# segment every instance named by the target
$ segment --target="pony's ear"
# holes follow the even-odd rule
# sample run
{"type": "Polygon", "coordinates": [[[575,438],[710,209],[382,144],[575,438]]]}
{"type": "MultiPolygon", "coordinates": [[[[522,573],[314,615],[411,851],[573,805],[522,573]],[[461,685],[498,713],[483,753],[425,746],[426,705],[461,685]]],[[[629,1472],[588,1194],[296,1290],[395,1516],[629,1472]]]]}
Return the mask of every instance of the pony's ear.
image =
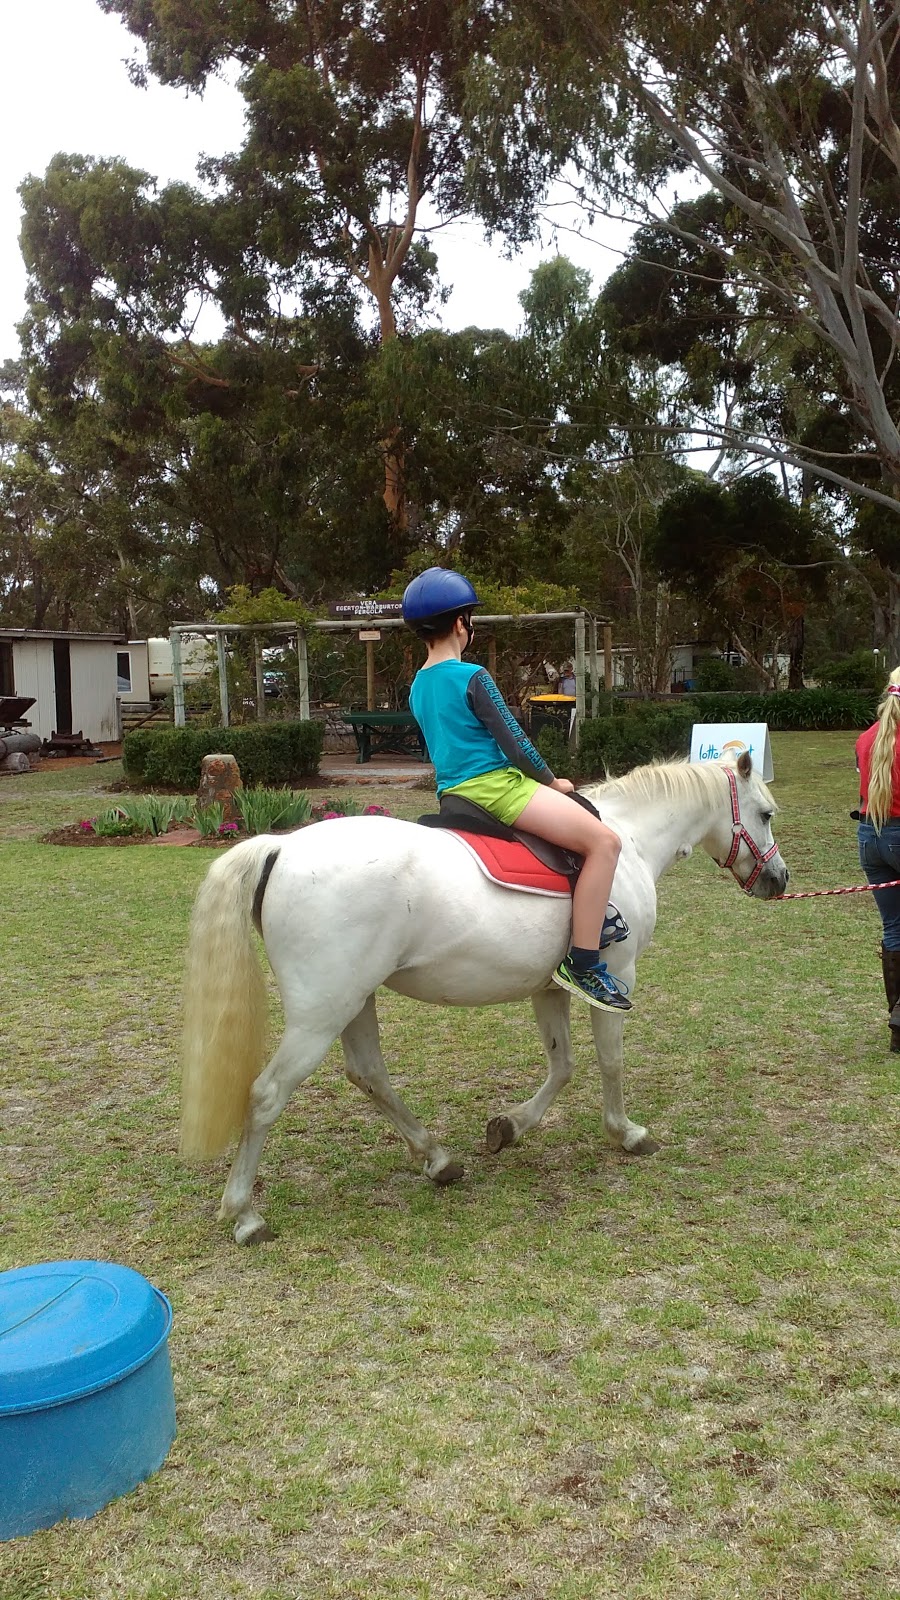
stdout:
{"type": "Polygon", "coordinates": [[[752,759],[750,753],[744,749],[741,753],[737,761],[737,771],[740,777],[745,780],[751,776],[752,770],[752,759]]]}

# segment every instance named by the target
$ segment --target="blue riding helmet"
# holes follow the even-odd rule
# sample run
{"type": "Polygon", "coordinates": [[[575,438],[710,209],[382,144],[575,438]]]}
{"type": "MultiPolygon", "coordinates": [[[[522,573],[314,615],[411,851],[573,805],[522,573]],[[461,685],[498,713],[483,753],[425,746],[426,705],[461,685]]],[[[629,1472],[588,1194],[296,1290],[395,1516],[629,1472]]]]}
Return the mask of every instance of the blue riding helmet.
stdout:
{"type": "Polygon", "coordinates": [[[448,569],[433,566],[411,581],[404,593],[402,607],[403,621],[414,628],[435,618],[468,611],[481,603],[472,584],[461,573],[448,569]]]}

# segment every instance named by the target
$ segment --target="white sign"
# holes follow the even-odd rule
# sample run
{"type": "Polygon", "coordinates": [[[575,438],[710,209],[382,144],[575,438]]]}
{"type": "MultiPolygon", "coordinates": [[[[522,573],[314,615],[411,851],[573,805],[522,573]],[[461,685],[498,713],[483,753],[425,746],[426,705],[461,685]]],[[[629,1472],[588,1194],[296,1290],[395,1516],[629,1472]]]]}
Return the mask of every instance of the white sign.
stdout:
{"type": "Polygon", "coordinates": [[[362,642],[373,642],[381,640],[381,634],[380,630],[362,630],[359,634],[359,640],[362,642]]]}
{"type": "Polygon", "coordinates": [[[690,762],[694,764],[730,756],[737,757],[745,751],[750,754],[753,767],[767,783],[774,777],[768,727],[765,723],[751,724],[693,724],[690,757],[690,762]]]}

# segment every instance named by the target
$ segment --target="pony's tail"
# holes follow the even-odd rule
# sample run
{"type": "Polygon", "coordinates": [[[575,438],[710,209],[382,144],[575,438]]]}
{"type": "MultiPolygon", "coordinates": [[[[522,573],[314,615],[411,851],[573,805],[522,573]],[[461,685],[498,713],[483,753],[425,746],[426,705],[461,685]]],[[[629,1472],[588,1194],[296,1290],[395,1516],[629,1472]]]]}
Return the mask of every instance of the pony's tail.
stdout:
{"type": "Polygon", "coordinates": [[[221,1155],[243,1125],[252,1084],[264,1065],[267,1001],[265,980],[253,939],[253,903],[267,855],[277,856],[279,846],[270,837],[258,836],[232,848],[214,863],[198,891],[191,920],[184,992],[180,1153],[187,1159],[208,1159],[221,1155]]]}

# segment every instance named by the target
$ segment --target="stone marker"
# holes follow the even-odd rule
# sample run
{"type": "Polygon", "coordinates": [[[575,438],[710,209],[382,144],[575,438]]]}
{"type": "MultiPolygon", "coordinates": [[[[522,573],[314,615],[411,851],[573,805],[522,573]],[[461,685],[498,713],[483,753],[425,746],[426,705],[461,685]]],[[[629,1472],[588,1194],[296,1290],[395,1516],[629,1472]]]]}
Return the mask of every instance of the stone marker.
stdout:
{"type": "Polygon", "coordinates": [[[186,827],[181,827],[174,830],[155,837],[148,842],[152,845],[163,846],[186,846],[198,844],[201,838],[200,830],[186,827]]]}
{"type": "Polygon", "coordinates": [[[218,801],[223,807],[223,822],[241,822],[240,814],[235,804],[234,795],[243,785],[237,761],[233,754],[209,754],[202,758],[200,783],[197,794],[197,803],[201,808],[218,801]]]}

